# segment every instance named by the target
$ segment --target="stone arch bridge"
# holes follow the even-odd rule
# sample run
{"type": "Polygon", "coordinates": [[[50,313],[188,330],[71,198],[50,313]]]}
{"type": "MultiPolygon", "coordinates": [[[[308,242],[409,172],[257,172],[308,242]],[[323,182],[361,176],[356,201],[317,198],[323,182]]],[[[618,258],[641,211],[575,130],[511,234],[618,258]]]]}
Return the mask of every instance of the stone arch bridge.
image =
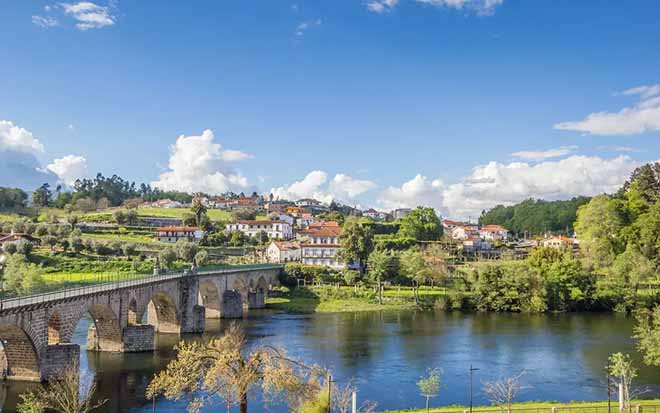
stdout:
{"type": "Polygon", "coordinates": [[[204,331],[206,318],[242,318],[244,308],[263,308],[269,289],[278,283],[278,277],[282,267],[275,265],[259,265],[183,274],[161,275],[0,301],[0,372],[6,380],[42,381],[60,373],[79,359],[80,347],[70,342],[78,322],[88,313],[93,321],[88,331],[87,350],[122,352],[153,351],[155,332],[170,333],[200,333],[204,331]]]}

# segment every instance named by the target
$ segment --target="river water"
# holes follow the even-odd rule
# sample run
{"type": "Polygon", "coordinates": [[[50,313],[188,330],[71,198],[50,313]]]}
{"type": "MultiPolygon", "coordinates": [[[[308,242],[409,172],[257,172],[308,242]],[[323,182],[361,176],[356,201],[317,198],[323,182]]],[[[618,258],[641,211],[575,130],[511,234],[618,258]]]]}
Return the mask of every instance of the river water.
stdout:
{"type": "MultiPolygon", "coordinates": [[[[642,367],[631,338],[633,320],[608,314],[523,315],[517,314],[486,315],[424,311],[406,311],[295,315],[252,311],[244,322],[251,344],[268,343],[286,348],[289,355],[330,368],[339,386],[353,379],[359,390],[359,398],[377,401],[381,410],[422,407],[424,402],[418,394],[416,382],[429,366],[443,369],[443,385],[440,395],[432,401],[433,405],[467,404],[468,398],[469,366],[474,366],[474,404],[483,404],[487,402],[481,391],[483,382],[523,373],[522,380],[528,388],[520,400],[601,400],[607,398],[604,367],[610,353],[619,351],[632,353],[641,369],[637,383],[647,389],[645,396],[660,396],[660,369],[642,367]]],[[[163,368],[174,355],[172,347],[180,338],[175,335],[158,335],[155,353],[121,354],[82,352],[81,361],[83,380],[97,379],[100,396],[109,400],[101,412],[153,412],[152,402],[144,398],[144,389],[154,373],[163,368]]],[[[3,412],[14,412],[18,394],[31,385],[22,383],[9,383],[2,386],[3,412]]],[[[156,400],[155,412],[184,412],[187,401],[156,400]]],[[[77,328],[74,341],[84,346],[89,320],[83,320],[77,328]]],[[[207,334],[218,334],[229,322],[207,319],[207,334]]],[[[254,412],[284,412],[276,407],[261,406],[257,400],[252,406],[254,412]]],[[[221,404],[202,411],[226,411],[221,404]]],[[[184,339],[196,339],[200,336],[188,336],[184,339]]]]}

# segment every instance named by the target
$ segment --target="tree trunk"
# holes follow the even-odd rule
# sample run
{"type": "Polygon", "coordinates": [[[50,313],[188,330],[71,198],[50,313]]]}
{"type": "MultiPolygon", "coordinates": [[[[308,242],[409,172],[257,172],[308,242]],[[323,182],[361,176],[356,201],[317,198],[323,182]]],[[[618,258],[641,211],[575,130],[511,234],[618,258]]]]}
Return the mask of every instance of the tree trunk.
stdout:
{"type": "Polygon", "coordinates": [[[248,413],[248,405],[247,394],[242,394],[240,400],[240,407],[239,409],[240,413],[248,413]]]}
{"type": "Polygon", "coordinates": [[[427,413],[429,412],[429,397],[427,397],[426,400],[426,409],[427,413]]]}

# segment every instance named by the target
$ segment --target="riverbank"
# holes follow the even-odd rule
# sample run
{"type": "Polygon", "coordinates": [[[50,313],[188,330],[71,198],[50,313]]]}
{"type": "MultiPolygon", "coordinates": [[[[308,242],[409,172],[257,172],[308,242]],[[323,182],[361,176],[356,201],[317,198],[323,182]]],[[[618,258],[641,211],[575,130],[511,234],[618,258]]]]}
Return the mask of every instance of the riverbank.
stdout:
{"type": "MultiPolygon", "coordinates": [[[[608,401],[599,401],[597,402],[570,402],[566,403],[548,402],[530,402],[514,403],[511,408],[517,413],[551,413],[553,408],[570,410],[570,413],[579,413],[583,411],[586,413],[599,413],[608,411],[608,401]]],[[[636,400],[632,402],[632,406],[640,406],[643,413],[646,408],[646,412],[654,413],[660,409],[660,399],[650,399],[648,400],[636,400]]],[[[463,413],[470,408],[466,406],[447,406],[431,408],[428,413],[463,413]]],[[[475,406],[472,410],[476,413],[483,412],[503,412],[498,406],[475,406]]],[[[381,413],[426,413],[427,409],[419,409],[415,410],[392,410],[384,411],[381,413]]],[[[612,400],[611,404],[612,412],[616,413],[618,410],[618,401],[612,400]]]]}
{"type": "MultiPolygon", "coordinates": [[[[415,302],[411,291],[405,288],[397,291],[389,290],[384,293],[381,304],[372,289],[363,288],[356,291],[353,287],[307,287],[282,291],[279,296],[267,298],[267,307],[273,309],[289,313],[328,313],[378,311],[401,309],[413,309],[421,306],[415,302]]],[[[420,290],[420,299],[425,302],[432,298],[437,297],[443,294],[441,289],[420,290]]]]}

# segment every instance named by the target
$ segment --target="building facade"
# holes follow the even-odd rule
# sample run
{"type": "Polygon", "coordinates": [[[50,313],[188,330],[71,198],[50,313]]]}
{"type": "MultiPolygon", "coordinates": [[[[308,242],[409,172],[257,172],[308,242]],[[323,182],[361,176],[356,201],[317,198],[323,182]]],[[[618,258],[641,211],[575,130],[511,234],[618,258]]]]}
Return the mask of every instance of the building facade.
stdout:
{"type": "Polygon", "coordinates": [[[292,225],[286,222],[277,220],[244,220],[226,224],[225,228],[227,232],[232,232],[239,231],[250,237],[252,237],[263,231],[272,239],[290,240],[293,236],[292,225]]]}
{"type": "Polygon", "coordinates": [[[174,243],[182,239],[185,239],[194,242],[196,242],[202,239],[204,235],[204,231],[197,227],[177,226],[167,226],[165,227],[161,227],[155,230],[154,238],[156,241],[174,243]]]}

